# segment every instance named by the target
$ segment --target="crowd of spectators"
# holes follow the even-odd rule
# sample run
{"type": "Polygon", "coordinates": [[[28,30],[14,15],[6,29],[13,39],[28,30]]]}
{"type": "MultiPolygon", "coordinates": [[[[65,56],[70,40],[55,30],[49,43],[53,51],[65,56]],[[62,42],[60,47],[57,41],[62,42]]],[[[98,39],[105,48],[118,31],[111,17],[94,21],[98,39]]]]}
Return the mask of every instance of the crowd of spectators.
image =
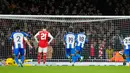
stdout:
{"type": "Polygon", "coordinates": [[[0,9],[0,14],[30,14],[28,15],[32,14],[33,16],[33,14],[44,15],[129,15],[130,13],[130,1],[128,0],[103,0],[105,1],[99,0],[1,0],[0,3],[1,3],[0,5],[1,11],[0,9]]]}

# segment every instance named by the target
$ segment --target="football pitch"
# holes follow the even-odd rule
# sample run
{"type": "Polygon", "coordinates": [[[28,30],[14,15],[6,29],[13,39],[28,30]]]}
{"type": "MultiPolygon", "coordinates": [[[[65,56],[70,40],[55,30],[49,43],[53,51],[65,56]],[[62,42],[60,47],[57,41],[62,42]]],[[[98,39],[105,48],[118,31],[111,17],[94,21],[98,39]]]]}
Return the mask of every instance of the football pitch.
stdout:
{"type": "Polygon", "coordinates": [[[1,66],[0,69],[0,73],[130,73],[130,67],[126,66],[33,66],[23,67],[9,66],[1,66]]]}

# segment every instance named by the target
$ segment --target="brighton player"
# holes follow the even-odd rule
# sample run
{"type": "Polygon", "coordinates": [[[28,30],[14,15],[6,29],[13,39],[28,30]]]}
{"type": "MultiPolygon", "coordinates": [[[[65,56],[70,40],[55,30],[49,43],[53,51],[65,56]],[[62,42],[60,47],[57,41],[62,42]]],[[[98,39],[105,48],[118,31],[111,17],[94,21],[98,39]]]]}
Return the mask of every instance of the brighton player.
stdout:
{"type": "Polygon", "coordinates": [[[66,56],[69,60],[70,59],[72,58],[72,62],[75,63],[76,62],[75,53],[75,36],[73,32],[73,27],[69,27],[69,32],[65,35],[64,36],[64,44],[66,48],[65,51],[66,49],[66,56]]]}
{"type": "Polygon", "coordinates": [[[29,41],[28,41],[24,32],[21,32],[19,27],[16,27],[16,31],[14,33],[13,31],[10,37],[10,40],[13,40],[13,47],[14,47],[13,51],[15,58],[14,59],[18,66],[23,66],[22,63],[24,63],[24,41],[28,44],[31,49],[32,47],[29,41]],[[21,57],[21,61],[19,63],[18,58],[20,52],[21,57]]]}
{"type": "Polygon", "coordinates": [[[127,36],[123,41],[122,44],[123,42],[124,48],[124,53],[126,57],[126,60],[129,64],[130,67],[130,34],[128,38],[127,36]]]}
{"type": "Polygon", "coordinates": [[[76,52],[76,57],[77,61],[79,58],[81,62],[83,60],[83,56],[80,55],[82,51],[82,50],[84,47],[85,42],[89,42],[88,41],[86,38],[86,36],[83,29],[81,28],[80,27],[79,32],[76,36],[76,42],[75,46],[76,52]]]}
{"type": "Polygon", "coordinates": [[[38,55],[37,60],[38,58],[38,64],[40,64],[42,54],[43,52],[43,64],[47,63],[46,62],[46,57],[48,44],[49,45],[53,39],[53,36],[46,30],[47,26],[45,25],[43,25],[43,29],[37,33],[36,34],[34,37],[34,38],[38,44],[39,48],[38,46],[38,55]],[[50,38],[50,40],[48,39],[50,38]],[[38,41],[38,39],[39,39],[39,40],[38,41]],[[49,43],[48,41],[49,40],[49,43]]]}
{"type": "MultiPolygon", "coordinates": [[[[23,44],[24,42],[24,59],[26,55],[26,44],[24,40],[23,44]]],[[[26,37],[30,39],[31,37],[30,33],[21,32],[24,33],[26,37]]],[[[14,52],[13,54],[14,50],[14,44],[13,46],[14,42],[12,45],[12,51],[13,57],[15,57],[14,52]]],[[[20,53],[19,54],[20,56],[20,53]]]]}

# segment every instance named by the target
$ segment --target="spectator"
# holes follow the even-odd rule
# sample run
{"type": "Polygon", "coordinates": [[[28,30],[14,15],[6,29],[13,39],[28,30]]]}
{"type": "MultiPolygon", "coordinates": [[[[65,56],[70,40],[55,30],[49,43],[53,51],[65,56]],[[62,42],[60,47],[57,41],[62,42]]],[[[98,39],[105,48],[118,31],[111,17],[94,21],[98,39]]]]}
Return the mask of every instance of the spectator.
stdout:
{"type": "Polygon", "coordinates": [[[77,14],[84,15],[89,15],[96,14],[94,15],[99,14],[97,15],[101,14],[99,9],[98,11],[97,11],[95,6],[91,3],[88,0],[85,4],[85,0],[81,1],[80,0],[76,1],[68,0],[63,0],[58,2],[55,0],[39,1],[26,0],[20,1],[11,0],[11,2],[7,0],[4,0],[0,13],[5,13],[9,11],[9,13],[14,14],[42,14],[46,15],[47,14],[51,14],[49,15],[55,14],[59,15],[60,14],[65,15],[63,14],[70,15],[70,14],[77,15],[77,14]],[[43,10],[44,7],[44,12],[43,10]],[[7,6],[7,10],[6,8],[7,6]]]}
{"type": "Polygon", "coordinates": [[[111,46],[108,46],[107,50],[106,48],[106,57],[107,59],[111,59],[113,57],[113,53],[114,51],[112,47],[111,46]]]}
{"type": "Polygon", "coordinates": [[[90,47],[90,57],[88,58],[93,59],[94,59],[95,53],[95,51],[94,44],[91,44],[90,47]]]}
{"type": "Polygon", "coordinates": [[[101,60],[103,57],[103,45],[101,43],[99,46],[99,55],[98,55],[101,60]]]}

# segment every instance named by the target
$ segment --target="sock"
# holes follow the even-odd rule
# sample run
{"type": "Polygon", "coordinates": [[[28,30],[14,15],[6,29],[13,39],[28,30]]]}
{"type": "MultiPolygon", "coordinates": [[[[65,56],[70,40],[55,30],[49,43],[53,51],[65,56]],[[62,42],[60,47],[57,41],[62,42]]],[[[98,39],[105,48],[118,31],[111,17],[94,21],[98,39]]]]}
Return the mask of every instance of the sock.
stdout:
{"type": "Polygon", "coordinates": [[[129,62],[129,58],[126,58],[126,61],[129,62]]]}
{"type": "Polygon", "coordinates": [[[22,55],[21,58],[21,62],[24,63],[24,55],[22,55]]]}
{"type": "Polygon", "coordinates": [[[70,58],[69,54],[66,54],[66,57],[69,58],[70,58]]]}
{"type": "Polygon", "coordinates": [[[66,49],[66,53],[65,54],[67,58],[70,58],[70,54],[69,49],[66,49]]]}
{"type": "Polygon", "coordinates": [[[130,58],[129,56],[128,62],[130,63],[130,58]]]}
{"type": "Polygon", "coordinates": [[[16,58],[14,59],[18,66],[19,64],[18,57],[14,57],[16,58]]]}
{"type": "Polygon", "coordinates": [[[38,61],[37,59],[38,64],[40,64],[41,58],[41,53],[38,53],[38,58],[37,56],[38,61]]]}
{"type": "Polygon", "coordinates": [[[46,53],[44,53],[43,56],[43,62],[45,65],[46,59],[46,53]]]}
{"type": "Polygon", "coordinates": [[[79,59],[81,59],[81,55],[80,54],[76,54],[76,57],[79,59]]]}
{"type": "Polygon", "coordinates": [[[73,54],[72,56],[72,62],[75,63],[76,62],[76,58],[73,54]]]}

